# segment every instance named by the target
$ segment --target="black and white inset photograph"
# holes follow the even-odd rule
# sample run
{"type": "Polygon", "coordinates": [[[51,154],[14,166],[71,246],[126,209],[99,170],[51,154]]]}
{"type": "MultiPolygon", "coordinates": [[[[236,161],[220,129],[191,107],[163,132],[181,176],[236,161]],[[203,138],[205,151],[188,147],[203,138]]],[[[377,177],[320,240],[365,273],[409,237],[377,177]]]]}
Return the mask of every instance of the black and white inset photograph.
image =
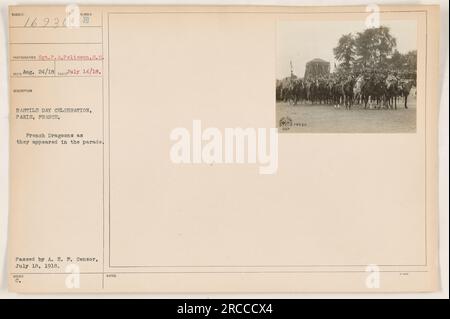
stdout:
{"type": "Polygon", "coordinates": [[[280,132],[329,133],[414,133],[416,129],[417,65],[417,22],[413,20],[394,20],[380,21],[380,25],[368,27],[364,21],[279,21],[277,28],[276,110],[276,124],[280,132]]]}

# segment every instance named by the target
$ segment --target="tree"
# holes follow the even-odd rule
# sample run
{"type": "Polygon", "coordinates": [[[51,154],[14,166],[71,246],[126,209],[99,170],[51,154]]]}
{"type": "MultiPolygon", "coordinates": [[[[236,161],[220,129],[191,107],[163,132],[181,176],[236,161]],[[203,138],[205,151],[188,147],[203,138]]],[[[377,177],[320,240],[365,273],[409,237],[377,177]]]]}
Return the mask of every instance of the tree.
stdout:
{"type": "Polygon", "coordinates": [[[416,79],[417,67],[417,50],[410,51],[405,54],[402,54],[396,50],[388,60],[388,64],[389,70],[393,71],[402,76],[402,78],[414,80],[416,79]]]}
{"type": "Polygon", "coordinates": [[[406,70],[407,71],[411,73],[416,73],[417,69],[417,51],[415,50],[411,51],[410,51],[404,55],[405,66],[406,70]]]}
{"type": "Polygon", "coordinates": [[[394,71],[396,72],[400,72],[404,70],[405,66],[405,56],[401,54],[398,50],[395,50],[390,59],[389,60],[389,69],[394,71]]]}
{"type": "Polygon", "coordinates": [[[357,60],[356,62],[362,70],[368,68],[373,69],[378,69],[387,67],[388,59],[392,55],[396,45],[396,39],[391,35],[388,27],[381,26],[377,28],[371,28],[357,34],[355,41],[357,60]]]}
{"type": "Polygon", "coordinates": [[[338,44],[333,50],[336,60],[340,62],[339,67],[341,70],[348,71],[351,69],[353,64],[355,60],[355,40],[353,35],[350,33],[345,35],[344,35],[339,39],[338,44]]]}

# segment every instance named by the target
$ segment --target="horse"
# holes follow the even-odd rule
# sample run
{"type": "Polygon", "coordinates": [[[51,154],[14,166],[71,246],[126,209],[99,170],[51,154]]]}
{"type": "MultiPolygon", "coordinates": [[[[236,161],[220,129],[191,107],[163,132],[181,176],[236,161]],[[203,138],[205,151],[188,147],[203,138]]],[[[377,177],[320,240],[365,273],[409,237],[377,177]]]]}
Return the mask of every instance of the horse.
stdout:
{"type": "MultiPolygon", "coordinates": [[[[345,80],[341,81],[338,85],[338,90],[342,101],[346,109],[350,110],[353,104],[354,95],[353,90],[355,84],[355,80],[352,76],[348,76],[345,80]]],[[[339,109],[340,107],[340,102],[339,104],[339,109]]]]}
{"type": "Polygon", "coordinates": [[[363,74],[362,76],[362,74],[358,76],[355,82],[355,87],[354,85],[353,92],[354,100],[359,102],[359,104],[361,104],[363,99],[363,89],[366,84],[366,81],[363,74]]]}
{"type": "Polygon", "coordinates": [[[411,90],[414,85],[414,81],[412,80],[401,80],[399,84],[399,88],[400,96],[402,96],[404,99],[404,108],[407,109],[408,109],[407,104],[407,100],[411,90]]]}
{"type": "Polygon", "coordinates": [[[395,109],[393,108],[397,109],[397,98],[400,94],[399,89],[399,82],[398,78],[394,75],[391,74],[386,77],[385,83],[386,89],[385,95],[388,108],[395,109]]]}

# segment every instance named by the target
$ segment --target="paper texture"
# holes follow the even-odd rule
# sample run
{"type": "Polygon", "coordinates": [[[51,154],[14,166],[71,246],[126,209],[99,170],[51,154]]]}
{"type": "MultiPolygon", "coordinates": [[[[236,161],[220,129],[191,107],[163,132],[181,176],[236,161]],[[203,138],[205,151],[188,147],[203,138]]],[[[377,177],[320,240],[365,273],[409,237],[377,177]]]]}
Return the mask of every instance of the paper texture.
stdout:
{"type": "Polygon", "coordinates": [[[11,6],[9,14],[11,193],[9,245],[9,289],[18,292],[418,292],[438,290],[437,247],[437,88],[439,6],[362,7],[207,7],[11,6]]]}

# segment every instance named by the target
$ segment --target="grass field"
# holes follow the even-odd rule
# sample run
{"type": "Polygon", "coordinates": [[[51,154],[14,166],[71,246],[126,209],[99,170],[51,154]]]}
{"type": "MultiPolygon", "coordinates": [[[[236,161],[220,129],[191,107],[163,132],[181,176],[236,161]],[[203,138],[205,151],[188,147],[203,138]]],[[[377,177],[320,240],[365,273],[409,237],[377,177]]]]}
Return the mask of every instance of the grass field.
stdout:
{"type": "Polygon", "coordinates": [[[336,110],[333,105],[318,105],[306,104],[290,105],[287,103],[277,103],[276,118],[279,132],[331,133],[412,133],[416,131],[416,99],[410,96],[408,99],[408,110],[403,107],[403,101],[397,102],[397,110],[379,109],[365,109],[359,105],[353,106],[349,111],[342,107],[336,110]],[[290,118],[293,124],[287,129],[283,129],[279,127],[280,118],[290,118]]]}

